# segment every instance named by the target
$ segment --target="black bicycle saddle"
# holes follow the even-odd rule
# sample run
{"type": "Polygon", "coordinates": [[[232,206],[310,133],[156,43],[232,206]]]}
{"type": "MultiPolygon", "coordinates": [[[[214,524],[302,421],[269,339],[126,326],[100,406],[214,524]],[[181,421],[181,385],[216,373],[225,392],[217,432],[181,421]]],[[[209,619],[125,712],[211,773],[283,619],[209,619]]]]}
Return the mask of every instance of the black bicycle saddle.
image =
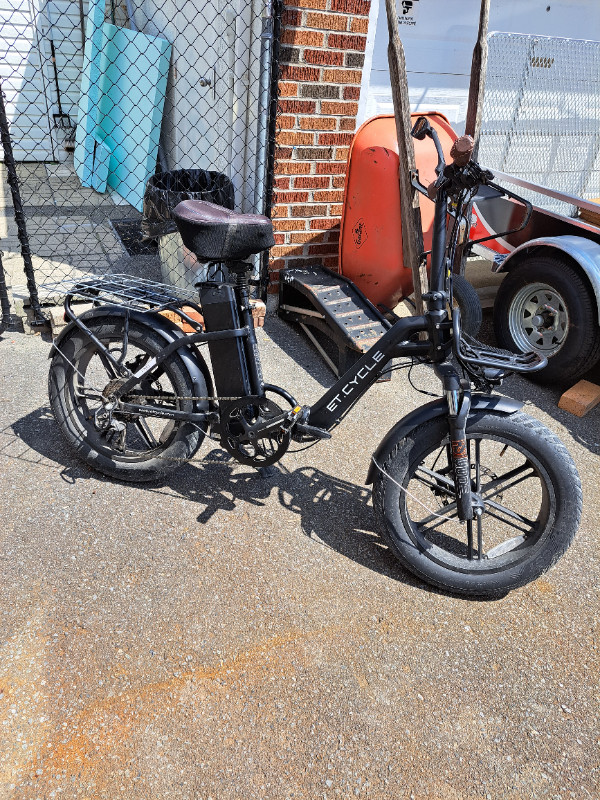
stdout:
{"type": "Polygon", "coordinates": [[[211,261],[220,262],[241,260],[267,249],[275,244],[271,219],[264,216],[252,214],[241,214],[209,202],[197,200],[185,200],[177,205],[172,213],[184,243],[201,261],[211,261]]]}

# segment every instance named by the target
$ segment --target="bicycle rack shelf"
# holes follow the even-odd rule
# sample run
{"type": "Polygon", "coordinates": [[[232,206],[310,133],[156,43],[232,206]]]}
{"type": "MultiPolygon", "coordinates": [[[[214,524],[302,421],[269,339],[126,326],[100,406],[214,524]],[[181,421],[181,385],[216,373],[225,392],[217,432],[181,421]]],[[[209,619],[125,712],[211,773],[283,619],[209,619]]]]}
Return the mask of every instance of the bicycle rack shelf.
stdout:
{"type": "Polygon", "coordinates": [[[64,299],[82,299],[97,303],[108,303],[119,306],[127,307],[145,312],[180,306],[184,304],[196,305],[198,298],[197,292],[182,289],[165,284],[121,274],[105,276],[88,276],[75,280],[65,280],[53,283],[47,283],[42,286],[50,295],[64,299]]]}

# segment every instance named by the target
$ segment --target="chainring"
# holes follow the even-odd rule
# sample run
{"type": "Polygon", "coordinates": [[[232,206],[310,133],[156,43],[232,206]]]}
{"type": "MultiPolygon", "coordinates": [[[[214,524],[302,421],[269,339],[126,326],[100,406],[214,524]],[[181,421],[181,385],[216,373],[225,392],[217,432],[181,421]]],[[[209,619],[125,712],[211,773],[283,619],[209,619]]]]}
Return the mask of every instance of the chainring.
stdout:
{"type": "Polygon", "coordinates": [[[278,429],[261,436],[259,432],[251,430],[256,425],[267,422],[282,414],[282,409],[273,401],[268,398],[250,395],[232,401],[222,402],[220,406],[220,433],[222,446],[242,464],[259,468],[274,464],[284,455],[289,446],[291,435],[289,431],[278,429]]]}

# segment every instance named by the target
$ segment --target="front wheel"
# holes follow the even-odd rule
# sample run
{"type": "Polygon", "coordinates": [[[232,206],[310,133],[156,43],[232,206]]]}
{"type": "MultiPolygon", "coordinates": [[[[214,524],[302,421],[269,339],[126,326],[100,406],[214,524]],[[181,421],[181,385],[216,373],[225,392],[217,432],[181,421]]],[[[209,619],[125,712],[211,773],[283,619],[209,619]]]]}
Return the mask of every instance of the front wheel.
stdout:
{"type": "Polygon", "coordinates": [[[482,309],[480,300],[476,290],[467,280],[464,276],[455,273],[452,278],[453,282],[453,298],[460,311],[462,329],[473,338],[477,338],[482,322],[482,309]]]}
{"type": "Polygon", "coordinates": [[[484,597],[498,596],[536,579],[553,565],[569,546],[578,528],[582,502],[581,485],[575,465],[565,447],[545,426],[520,412],[508,416],[492,412],[477,412],[468,419],[467,432],[473,494],[483,511],[471,524],[459,521],[457,515],[446,418],[436,418],[419,427],[397,442],[389,457],[379,466],[373,488],[374,509],[385,541],[403,565],[422,579],[438,587],[461,594],[484,597]]]}

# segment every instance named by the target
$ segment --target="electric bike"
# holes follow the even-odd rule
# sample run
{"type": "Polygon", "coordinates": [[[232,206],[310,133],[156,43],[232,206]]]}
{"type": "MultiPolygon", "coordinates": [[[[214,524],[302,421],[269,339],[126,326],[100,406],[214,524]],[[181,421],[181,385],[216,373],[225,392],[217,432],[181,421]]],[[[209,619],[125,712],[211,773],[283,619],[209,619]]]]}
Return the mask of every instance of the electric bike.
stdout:
{"type": "MultiPolygon", "coordinates": [[[[161,284],[118,276],[80,281],[68,291],[64,310],[69,323],[53,344],[49,377],[50,402],[57,424],[77,455],[94,468],[114,478],[129,481],[159,480],[193,456],[207,434],[217,440],[236,461],[261,469],[272,466],[286,453],[292,441],[311,445],[330,438],[335,427],[384,373],[415,363],[430,364],[441,384],[441,396],[407,415],[393,426],[373,453],[367,474],[381,535],[400,563],[428,583],[464,595],[494,597],[534,580],[551,567],[571,543],[578,527],[582,502],[580,480],[571,456],[553,433],[521,410],[523,403],[491,393],[508,373],[526,373],[541,369],[547,361],[535,352],[516,354],[487,347],[461,332],[460,315],[452,301],[452,262],[465,242],[470,205],[481,191],[507,193],[471,158],[473,143],[469,136],[456,140],[447,165],[438,138],[425,117],[417,120],[412,133],[417,138],[430,137],[438,152],[437,180],[426,188],[415,173],[412,184],[436,203],[430,262],[430,289],[424,296],[426,311],[420,316],[389,319],[385,333],[311,406],[301,405],[289,391],[263,381],[251,307],[248,258],[274,245],[271,220],[263,216],[241,214],[201,201],[185,200],[173,212],[185,246],[215,269],[214,279],[198,285],[200,299],[161,284]],[[93,301],[93,308],[77,317],[72,300],[83,297],[93,301]],[[212,371],[199,350],[200,344],[208,345],[212,371]],[[186,334],[169,317],[175,316],[193,332],[186,334]]],[[[524,226],[532,207],[523,199],[508,193],[525,208],[524,226]]]]}

